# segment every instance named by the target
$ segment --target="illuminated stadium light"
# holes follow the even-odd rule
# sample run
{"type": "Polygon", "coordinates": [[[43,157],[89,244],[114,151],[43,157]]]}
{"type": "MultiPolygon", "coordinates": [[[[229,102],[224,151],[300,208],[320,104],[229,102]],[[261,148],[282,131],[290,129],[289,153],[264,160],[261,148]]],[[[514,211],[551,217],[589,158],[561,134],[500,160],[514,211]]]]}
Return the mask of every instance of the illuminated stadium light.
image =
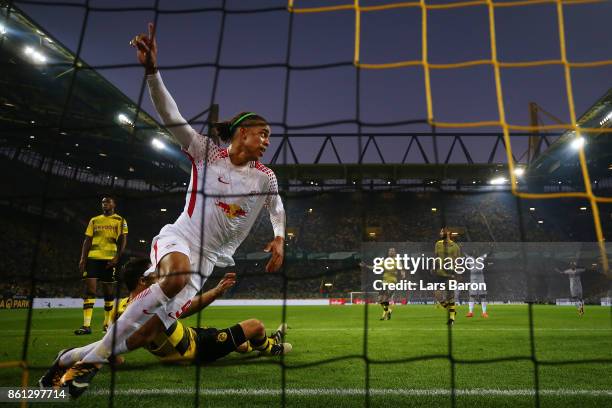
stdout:
{"type": "Polygon", "coordinates": [[[30,46],[26,46],[24,49],[24,54],[31,58],[34,62],[39,63],[44,63],[48,60],[47,59],[44,55],[30,46]]]}
{"type": "Polygon", "coordinates": [[[585,139],[582,137],[577,137],[579,138],[575,138],[570,144],[570,145],[573,149],[577,150],[583,147],[585,143],[585,139]]]}
{"type": "Polygon", "coordinates": [[[538,220],[538,224],[542,224],[545,222],[542,220],[538,220]]]}
{"type": "Polygon", "coordinates": [[[32,135],[28,137],[31,139],[35,139],[35,137],[36,136],[32,135]]]}
{"type": "Polygon", "coordinates": [[[308,210],[308,213],[312,213],[313,211],[312,207],[311,209],[310,207],[308,210]]]}
{"type": "Polygon", "coordinates": [[[160,210],[161,212],[165,212],[168,210],[165,208],[161,208],[160,210]]]}
{"type": "Polygon", "coordinates": [[[530,211],[532,212],[535,211],[535,207],[530,207],[529,210],[530,211]]]}
{"type": "Polygon", "coordinates": [[[581,212],[582,211],[586,211],[587,209],[587,207],[580,207],[581,212]]]}
{"type": "Polygon", "coordinates": [[[436,212],[437,210],[437,208],[433,207],[435,208],[431,208],[432,213],[433,212],[436,212]]]}
{"type": "Polygon", "coordinates": [[[558,184],[562,184],[561,180],[560,182],[559,180],[558,184]]]}
{"type": "Polygon", "coordinates": [[[124,125],[133,126],[133,123],[125,114],[121,113],[117,115],[117,119],[119,123],[124,125]]]}
{"type": "Polygon", "coordinates": [[[156,138],[152,139],[151,143],[153,147],[159,150],[161,150],[165,149],[166,146],[163,142],[156,138]]]}
{"type": "Polygon", "coordinates": [[[5,26],[1,24],[0,25],[0,35],[5,35],[7,32],[7,30],[5,26]]]}
{"type": "MultiPolygon", "coordinates": [[[[325,287],[329,287],[333,286],[332,283],[328,283],[330,282],[324,284],[325,287]]],[[[327,268],[328,270],[328,267],[327,268]]]]}
{"type": "Polygon", "coordinates": [[[501,185],[507,182],[507,179],[503,177],[497,177],[495,178],[494,178],[489,181],[489,184],[494,185],[501,185]]]}
{"type": "Polygon", "coordinates": [[[525,169],[522,167],[516,167],[514,170],[514,174],[519,177],[522,177],[525,173],[525,169]]]}
{"type": "Polygon", "coordinates": [[[134,167],[132,167],[130,166],[128,170],[130,172],[134,172],[135,171],[134,167]]]}
{"type": "MultiPolygon", "coordinates": [[[[605,124],[611,120],[612,120],[612,111],[611,111],[599,122],[600,126],[604,126],[605,124]]],[[[0,28],[0,32],[1,34],[1,30],[0,28]]]]}
{"type": "Polygon", "coordinates": [[[142,243],[146,243],[146,241],[142,239],[140,239],[139,242],[142,243]]]}
{"type": "Polygon", "coordinates": [[[107,154],[103,153],[99,153],[99,156],[103,157],[107,157],[107,154]]]}

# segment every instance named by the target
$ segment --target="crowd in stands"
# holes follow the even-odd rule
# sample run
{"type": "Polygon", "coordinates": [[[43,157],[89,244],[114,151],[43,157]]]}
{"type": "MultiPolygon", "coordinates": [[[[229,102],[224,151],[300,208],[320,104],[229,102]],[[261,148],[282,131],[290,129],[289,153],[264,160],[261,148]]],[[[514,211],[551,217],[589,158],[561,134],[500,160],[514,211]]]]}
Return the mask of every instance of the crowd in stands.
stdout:
{"type": "MultiPolygon", "coordinates": [[[[349,292],[363,290],[362,269],[358,267],[359,256],[364,247],[391,242],[424,243],[425,247],[433,248],[441,226],[448,226],[459,233],[456,237],[459,242],[593,242],[595,238],[590,206],[573,200],[519,201],[508,192],[405,192],[393,191],[311,192],[284,195],[288,232],[286,244],[287,260],[283,274],[268,274],[264,272],[265,260],[249,260],[249,254],[261,252],[272,236],[272,229],[265,209],[250,234],[236,254],[239,282],[227,296],[234,298],[297,298],[348,297],[349,292]],[[328,255],[336,252],[356,253],[353,258],[343,261],[330,261],[328,255]]],[[[81,282],[77,267],[85,228],[89,218],[100,213],[100,188],[64,179],[54,182],[42,216],[41,201],[31,199],[32,190],[41,187],[43,180],[35,180],[29,187],[6,178],[16,193],[1,199],[3,233],[0,243],[4,261],[2,267],[2,293],[29,294],[32,270],[36,280],[35,295],[41,297],[81,296],[81,282]]],[[[113,190],[117,199],[117,212],[126,218],[129,228],[127,256],[148,256],[151,240],[163,225],[173,222],[182,209],[184,202],[184,193],[161,194],[113,190]]],[[[528,296],[544,301],[567,292],[567,279],[532,276],[526,273],[518,274],[502,263],[492,269],[488,280],[492,293],[506,300],[525,300],[528,296]],[[546,286],[546,291],[529,289],[538,286],[546,286]]],[[[611,207],[600,205],[603,231],[611,231],[611,207]]],[[[584,278],[588,285],[596,286],[600,275],[595,266],[584,278]]]]}

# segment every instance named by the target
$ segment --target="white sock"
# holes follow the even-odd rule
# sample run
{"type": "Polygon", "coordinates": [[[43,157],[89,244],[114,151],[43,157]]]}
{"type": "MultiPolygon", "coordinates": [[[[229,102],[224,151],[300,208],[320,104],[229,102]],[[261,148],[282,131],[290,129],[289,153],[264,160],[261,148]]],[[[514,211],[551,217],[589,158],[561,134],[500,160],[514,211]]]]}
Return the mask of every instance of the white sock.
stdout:
{"type": "Polygon", "coordinates": [[[99,343],[80,360],[85,363],[104,363],[108,362],[108,357],[112,354],[118,355],[128,352],[126,341],[129,337],[161,308],[167,304],[169,299],[163,292],[158,284],[154,284],[144,291],[139,294],[129,305],[125,311],[115,323],[109,327],[107,333],[99,343]],[[114,343],[114,351],[112,349],[114,343]]]}
{"type": "Polygon", "coordinates": [[[72,349],[64,353],[60,358],[60,366],[65,367],[71,367],[79,361],[99,344],[102,341],[100,340],[93,343],[86,345],[82,347],[72,349]]]}
{"type": "Polygon", "coordinates": [[[481,303],[482,311],[483,314],[486,313],[487,306],[487,302],[486,301],[482,301],[481,303]]]}
{"type": "Polygon", "coordinates": [[[469,312],[472,313],[473,313],[474,306],[475,302],[471,301],[469,303],[469,312]]]}

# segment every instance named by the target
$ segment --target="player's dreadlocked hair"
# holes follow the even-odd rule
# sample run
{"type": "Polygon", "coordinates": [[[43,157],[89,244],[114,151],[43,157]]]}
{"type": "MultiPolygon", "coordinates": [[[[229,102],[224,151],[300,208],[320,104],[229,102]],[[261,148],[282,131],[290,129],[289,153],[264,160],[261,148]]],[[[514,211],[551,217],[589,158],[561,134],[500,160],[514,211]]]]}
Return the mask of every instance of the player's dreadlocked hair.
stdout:
{"type": "Polygon", "coordinates": [[[217,130],[220,140],[226,143],[230,141],[234,133],[239,127],[255,125],[268,124],[267,120],[263,117],[253,112],[241,112],[228,121],[214,123],[217,130]]]}

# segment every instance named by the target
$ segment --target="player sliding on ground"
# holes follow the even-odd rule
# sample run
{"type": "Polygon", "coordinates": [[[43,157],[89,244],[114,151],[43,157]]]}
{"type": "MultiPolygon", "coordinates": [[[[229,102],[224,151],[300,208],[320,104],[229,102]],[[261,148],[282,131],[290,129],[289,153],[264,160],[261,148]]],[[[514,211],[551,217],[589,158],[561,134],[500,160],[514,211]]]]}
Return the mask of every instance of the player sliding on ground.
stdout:
{"type": "MultiPolygon", "coordinates": [[[[292,350],[291,344],[282,342],[286,329],[286,325],[282,325],[268,338],[263,323],[256,319],[248,319],[226,329],[186,327],[178,320],[166,331],[151,337],[151,333],[130,337],[128,347],[132,350],[143,347],[164,362],[189,363],[209,363],[221,358],[232,352],[245,353],[258,350],[262,355],[271,356],[286,354],[292,350]]],[[[113,319],[119,318],[136,297],[156,281],[156,275],[142,276],[150,264],[148,259],[135,259],[126,264],[123,269],[123,279],[129,291],[129,296],[120,300],[113,310],[113,319]]],[[[40,387],[59,387],[63,384],[71,385],[71,379],[64,375],[67,371],[71,367],[99,343],[97,342],[83,347],[61,350],[50,369],[39,379],[40,387]]],[[[235,284],[235,273],[227,273],[215,288],[194,297],[191,304],[181,318],[197,313],[209,305],[235,284]]],[[[123,362],[123,357],[116,356],[116,362],[123,362]]],[[[159,319],[156,315],[152,319],[159,319]]]]}
{"type": "Polygon", "coordinates": [[[270,142],[270,127],[263,117],[252,112],[238,114],[230,121],[217,124],[220,140],[230,143],[228,148],[220,148],[208,137],[198,134],[180,114],[175,102],[165,87],[157,68],[157,49],[154,24],[149,24],[149,33],[136,36],[130,43],[137,48],[137,58],[145,69],[149,91],[154,105],[162,121],[182,147],[192,163],[190,186],[188,190],[184,210],[174,224],[165,225],[152,241],[151,262],[159,275],[159,282],[152,285],[140,294],[106,334],[102,341],[69,370],[66,377],[71,379],[71,389],[76,397],[86,389],[100,367],[111,355],[123,354],[129,350],[126,340],[155,314],[160,320],[149,323],[146,329],[158,334],[169,329],[189,307],[192,299],[210,275],[215,265],[223,267],[234,265],[233,254],[246,237],[263,206],[268,209],[275,237],[264,249],[272,254],[265,271],[274,272],[281,267],[284,255],[285,214],[278,190],[276,177],[273,172],[259,162],[270,142]]]}

